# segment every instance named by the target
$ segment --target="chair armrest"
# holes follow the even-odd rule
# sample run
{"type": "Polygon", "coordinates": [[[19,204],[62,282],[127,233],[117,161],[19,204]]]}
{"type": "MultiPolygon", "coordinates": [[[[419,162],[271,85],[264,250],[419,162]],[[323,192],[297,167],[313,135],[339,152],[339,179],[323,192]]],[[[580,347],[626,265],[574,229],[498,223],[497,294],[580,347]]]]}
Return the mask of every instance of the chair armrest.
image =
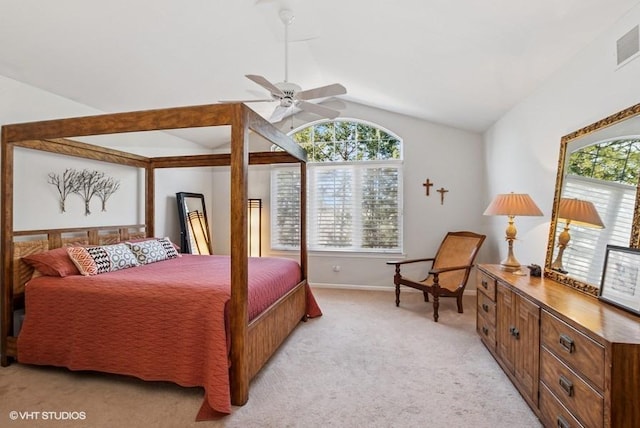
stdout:
{"type": "Polygon", "coordinates": [[[401,260],[393,261],[387,261],[386,264],[389,265],[399,265],[412,263],[419,262],[425,262],[434,261],[435,258],[422,258],[418,259],[401,260]]]}
{"type": "Polygon", "coordinates": [[[459,266],[434,269],[433,269],[429,271],[429,274],[439,274],[445,272],[458,270],[469,269],[473,267],[473,264],[469,265],[459,266]]]}

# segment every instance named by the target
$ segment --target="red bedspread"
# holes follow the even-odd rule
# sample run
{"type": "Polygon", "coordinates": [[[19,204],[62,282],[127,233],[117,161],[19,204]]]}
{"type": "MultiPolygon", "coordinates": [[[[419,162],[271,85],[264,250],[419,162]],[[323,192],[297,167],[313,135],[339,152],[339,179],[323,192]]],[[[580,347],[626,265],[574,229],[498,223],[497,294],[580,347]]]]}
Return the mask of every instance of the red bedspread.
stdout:
{"type": "MultiPolygon", "coordinates": [[[[40,277],[32,279],[27,285],[25,293],[27,313],[18,340],[18,360],[22,363],[62,366],[74,370],[91,370],[135,376],[142,379],[171,381],[183,386],[202,386],[205,390],[205,406],[221,413],[230,413],[229,367],[225,315],[225,306],[230,296],[230,258],[226,256],[203,256],[185,255],[179,258],[95,276],[40,277]]],[[[249,318],[253,318],[300,281],[300,268],[296,261],[273,258],[250,258],[249,263],[249,318]]],[[[319,311],[307,287],[312,307],[310,315],[320,315],[319,311]]]]}

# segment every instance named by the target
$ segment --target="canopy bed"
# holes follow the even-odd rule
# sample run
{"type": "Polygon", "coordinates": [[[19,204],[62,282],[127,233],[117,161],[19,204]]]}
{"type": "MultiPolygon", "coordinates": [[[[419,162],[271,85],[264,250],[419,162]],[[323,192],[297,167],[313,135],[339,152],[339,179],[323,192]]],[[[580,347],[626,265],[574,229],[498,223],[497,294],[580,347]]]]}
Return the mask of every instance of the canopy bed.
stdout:
{"type": "MultiPolygon", "coordinates": [[[[187,386],[204,386],[206,397],[198,419],[206,419],[217,413],[230,413],[230,404],[243,405],[248,399],[249,382],[299,322],[309,315],[320,315],[307,284],[307,266],[305,204],[306,154],[300,147],[252,110],[240,102],[112,114],[8,125],[2,127],[2,297],[1,365],[6,366],[14,359],[21,361],[22,355],[31,362],[121,373],[151,380],[168,380],[187,386]],[[227,378],[229,397],[218,402],[206,381],[199,377],[185,379],[177,375],[131,369],[124,363],[111,365],[107,362],[73,364],[73,356],[37,358],[28,348],[38,341],[13,332],[14,312],[22,308],[26,312],[24,332],[28,323],[40,318],[44,324],[53,322],[47,316],[47,292],[66,293],[75,287],[87,294],[92,281],[115,281],[118,276],[133,275],[129,282],[137,284],[134,290],[122,291],[128,312],[122,316],[135,318],[135,308],[142,305],[139,294],[150,286],[158,297],[158,287],[166,287],[159,295],[187,306],[183,290],[175,290],[175,282],[186,281],[184,271],[189,270],[202,274],[189,280],[208,279],[224,267],[228,280],[221,310],[224,319],[215,326],[221,332],[225,356],[222,369],[208,376],[227,378]],[[34,274],[34,268],[23,260],[34,255],[67,251],[62,247],[113,246],[126,241],[130,247],[138,240],[154,238],[154,171],[159,168],[206,167],[229,166],[231,178],[230,217],[231,248],[229,256],[173,255],[169,260],[93,276],[69,275],[41,278],[34,274]],[[58,229],[14,230],[14,151],[18,147],[144,169],[144,224],[58,229]],[[258,311],[250,305],[253,292],[249,285],[265,263],[247,257],[247,181],[249,164],[299,163],[301,172],[300,263],[295,262],[297,272],[287,280],[292,284],[269,302],[266,309],[258,311]],[[164,157],[146,157],[68,139],[74,137],[213,126],[231,126],[231,153],[164,157]],[[250,131],[279,146],[283,151],[249,153],[250,131]],[[172,283],[157,285],[147,284],[147,277],[158,276],[169,281],[170,272],[179,270],[183,275],[172,283]],[[217,267],[193,267],[204,259],[216,260],[217,267]],[[66,287],[50,288],[49,282],[64,283],[66,287]],[[144,274],[160,268],[160,273],[144,274]]],[[[213,345],[178,332],[159,348],[140,356],[135,353],[145,344],[136,343],[125,349],[126,343],[117,341],[115,351],[134,358],[157,358],[159,353],[171,361],[181,358],[192,344],[204,354],[213,345]]],[[[88,299],[77,295],[60,294],[55,299],[66,299],[81,312],[88,299]]],[[[114,336],[127,336],[119,325],[105,314],[104,329],[116,330],[114,336]]],[[[123,299],[108,306],[109,297],[92,296],[108,308],[122,305],[123,299]]],[[[175,327],[159,326],[162,330],[176,332],[175,327]]],[[[73,334],[63,331],[60,341],[73,334]]],[[[73,332],[79,336],[88,332],[73,332]]],[[[205,367],[209,361],[199,361],[205,367]]],[[[55,269],[66,269],[58,264],[55,269]]],[[[94,311],[90,316],[98,317],[94,311]]]]}

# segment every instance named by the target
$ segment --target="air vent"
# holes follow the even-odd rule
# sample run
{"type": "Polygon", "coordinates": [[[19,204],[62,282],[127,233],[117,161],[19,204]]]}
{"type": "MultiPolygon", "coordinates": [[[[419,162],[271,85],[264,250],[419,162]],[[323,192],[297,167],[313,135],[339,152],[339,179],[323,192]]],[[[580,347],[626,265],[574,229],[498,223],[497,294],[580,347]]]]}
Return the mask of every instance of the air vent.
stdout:
{"type": "Polygon", "coordinates": [[[640,51],[640,47],[639,26],[637,25],[619,39],[617,41],[617,65],[620,66],[630,61],[632,58],[637,57],[640,51]]]}

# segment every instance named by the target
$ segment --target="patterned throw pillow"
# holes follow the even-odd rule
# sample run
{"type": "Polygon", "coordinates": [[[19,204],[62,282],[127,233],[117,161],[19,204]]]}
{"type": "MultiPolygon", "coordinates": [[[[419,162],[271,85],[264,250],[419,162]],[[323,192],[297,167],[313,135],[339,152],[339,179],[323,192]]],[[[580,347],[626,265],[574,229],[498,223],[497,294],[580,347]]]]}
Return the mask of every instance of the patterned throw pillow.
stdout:
{"type": "Polygon", "coordinates": [[[69,247],[67,251],[70,257],[82,275],[95,275],[103,273],[115,271],[132,267],[140,266],[135,256],[125,244],[120,244],[90,247],[86,248],[82,247],[69,247]]]}
{"type": "Polygon", "coordinates": [[[80,272],[81,274],[86,276],[91,275],[95,275],[98,273],[96,264],[95,262],[88,252],[86,248],[82,247],[68,247],[67,250],[69,256],[80,272]]]}
{"type": "Polygon", "coordinates": [[[172,241],[167,237],[163,238],[159,238],[156,240],[162,244],[165,249],[166,253],[167,251],[167,256],[169,259],[181,257],[172,241]]]}
{"type": "Polygon", "coordinates": [[[137,259],[140,264],[148,264],[179,257],[179,255],[169,238],[164,238],[160,239],[152,239],[135,242],[125,242],[137,259]]]}

